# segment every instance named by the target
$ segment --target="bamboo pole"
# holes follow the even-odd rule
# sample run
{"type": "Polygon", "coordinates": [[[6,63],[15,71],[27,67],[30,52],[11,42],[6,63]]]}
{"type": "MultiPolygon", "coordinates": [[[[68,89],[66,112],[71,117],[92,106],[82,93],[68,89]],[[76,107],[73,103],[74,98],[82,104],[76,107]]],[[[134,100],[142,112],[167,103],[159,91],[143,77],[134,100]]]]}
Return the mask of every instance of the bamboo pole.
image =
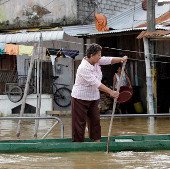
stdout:
{"type": "MultiPolygon", "coordinates": [[[[114,98],[113,107],[111,119],[109,129],[107,143],[107,153],[109,153],[109,149],[110,139],[112,126],[113,120],[114,115],[117,102],[117,98],[114,98]]],[[[121,84],[124,71],[126,63],[127,62],[124,62],[122,68],[119,83],[118,81],[117,91],[119,92],[121,84]]]]}
{"type": "MultiPolygon", "coordinates": [[[[26,101],[28,91],[31,77],[32,73],[33,65],[34,65],[35,51],[36,50],[35,47],[36,48],[34,44],[34,48],[33,54],[31,58],[30,65],[28,72],[26,83],[24,91],[24,94],[22,99],[22,103],[20,113],[20,117],[22,117],[24,113],[26,101]]],[[[20,130],[21,120],[18,121],[17,129],[17,133],[16,134],[18,138],[20,135],[20,130]]]]}
{"type": "MultiPolygon", "coordinates": [[[[40,115],[41,101],[42,83],[41,85],[42,81],[42,48],[41,50],[42,44],[42,33],[40,33],[40,36],[38,44],[38,51],[37,66],[37,101],[36,112],[35,117],[39,117],[40,115]]],[[[34,137],[37,138],[38,129],[39,125],[39,121],[37,118],[35,121],[35,128],[34,137]]]]}

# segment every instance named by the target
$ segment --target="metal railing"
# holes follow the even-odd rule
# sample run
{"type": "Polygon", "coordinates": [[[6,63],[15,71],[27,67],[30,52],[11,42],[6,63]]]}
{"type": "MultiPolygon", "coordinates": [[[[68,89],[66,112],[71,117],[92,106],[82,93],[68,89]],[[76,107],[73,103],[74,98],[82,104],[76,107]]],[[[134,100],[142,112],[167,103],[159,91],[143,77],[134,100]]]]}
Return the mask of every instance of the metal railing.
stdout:
{"type": "Polygon", "coordinates": [[[64,138],[64,125],[61,119],[57,117],[0,117],[0,120],[38,120],[53,119],[57,121],[54,123],[54,124],[48,131],[41,139],[43,139],[47,137],[48,135],[59,122],[60,124],[60,126],[61,130],[60,128],[61,132],[61,138],[64,138]]]}
{"type": "MultiPolygon", "coordinates": [[[[53,117],[49,116],[51,117],[0,117],[0,120],[42,120],[49,119],[56,120],[56,122],[54,124],[41,139],[42,139],[46,138],[53,129],[59,122],[60,124],[61,138],[64,138],[64,125],[61,119],[57,117],[53,117]]],[[[170,117],[170,113],[162,113],[160,114],[114,114],[113,116],[115,117],[127,117],[131,118],[138,117],[170,117]]],[[[107,118],[112,116],[112,115],[113,114],[103,114],[99,116],[102,118],[108,117],[107,118]]]]}
{"type": "MultiPolygon", "coordinates": [[[[112,116],[117,117],[133,117],[131,118],[136,117],[170,117],[170,113],[160,113],[158,114],[115,114],[112,116]]],[[[104,114],[100,115],[100,117],[110,117],[113,115],[111,114],[104,114]]]]}

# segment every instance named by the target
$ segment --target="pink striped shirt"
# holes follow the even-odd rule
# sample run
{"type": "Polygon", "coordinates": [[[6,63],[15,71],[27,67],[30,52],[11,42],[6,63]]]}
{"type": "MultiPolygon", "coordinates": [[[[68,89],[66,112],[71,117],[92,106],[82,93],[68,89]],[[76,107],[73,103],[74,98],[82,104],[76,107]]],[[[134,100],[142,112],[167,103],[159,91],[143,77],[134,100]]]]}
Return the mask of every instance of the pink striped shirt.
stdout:
{"type": "Polygon", "coordinates": [[[77,70],[76,78],[75,83],[73,86],[72,92],[71,96],[78,99],[85,100],[98,100],[100,97],[99,86],[101,85],[102,75],[101,69],[100,65],[107,65],[111,64],[112,57],[101,57],[101,58],[98,63],[94,64],[96,65],[92,65],[85,59],[83,59],[77,70]]]}

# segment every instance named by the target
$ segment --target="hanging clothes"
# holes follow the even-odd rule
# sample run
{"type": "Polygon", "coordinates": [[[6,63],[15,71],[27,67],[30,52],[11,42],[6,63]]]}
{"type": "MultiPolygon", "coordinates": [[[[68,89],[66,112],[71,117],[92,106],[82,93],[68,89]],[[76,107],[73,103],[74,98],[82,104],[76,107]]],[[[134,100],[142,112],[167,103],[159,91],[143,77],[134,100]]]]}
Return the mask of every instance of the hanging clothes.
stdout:
{"type": "Polygon", "coordinates": [[[79,51],[78,50],[74,50],[62,49],[62,53],[63,52],[65,56],[70,58],[75,59],[75,57],[79,55],[79,51]]]}
{"type": "Polygon", "coordinates": [[[5,43],[0,43],[0,55],[4,54],[5,53],[4,49],[5,51],[5,43]]]}
{"type": "Polygon", "coordinates": [[[48,56],[53,55],[57,55],[57,54],[60,49],[48,48],[47,47],[46,54],[46,55],[50,55],[48,56]]]}
{"type": "Polygon", "coordinates": [[[51,55],[56,55],[57,57],[61,57],[65,58],[66,57],[70,58],[75,59],[75,57],[79,55],[79,51],[78,50],[74,50],[64,49],[63,48],[61,49],[47,48],[46,55],[50,56],[51,55]]]}
{"type": "Polygon", "coordinates": [[[62,50],[63,49],[59,49],[47,48],[46,53],[46,55],[50,56],[51,55],[56,55],[58,59],[60,57],[61,58],[65,58],[65,56],[62,50]]]}
{"type": "Polygon", "coordinates": [[[6,44],[5,47],[5,53],[9,55],[18,55],[19,53],[19,45],[11,44],[6,44]]]}
{"type": "Polygon", "coordinates": [[[54,66],[56,57],[58,56],[55,55],[50,55],[51,61],[53,66],[54,66]]]}
{"type": "MultiPolygon", "coordinates": [[[[125,73],[123,73],[122,80],[120,86],[127,86],[128,84],[128,83],[125,73]]],[[[117,89],[119,81],[120,81],[120,76],[116,73],[115,72],[116,77],[116,81],[115,88],[117,89]]]]}
{"type": "Polygon", "coordinates": [[[31,46],[19,45],[19,55],[25,55],[32,56],[33,52],[33,48],[35,47],[31,46]]]}
{"type": "Polygon", "coordinates": [[[96,13],[95,16],[95,25],[97,30],[100,31],[109,31],[109,27],[107,25],[107,17],[106,16],[102,14],[96,13]]]}

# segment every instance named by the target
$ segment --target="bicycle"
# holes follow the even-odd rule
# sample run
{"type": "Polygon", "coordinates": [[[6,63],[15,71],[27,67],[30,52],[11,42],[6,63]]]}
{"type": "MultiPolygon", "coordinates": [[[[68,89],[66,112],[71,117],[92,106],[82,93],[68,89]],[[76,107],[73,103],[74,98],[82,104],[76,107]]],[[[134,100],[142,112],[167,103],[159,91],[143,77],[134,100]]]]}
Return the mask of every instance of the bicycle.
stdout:
{"type": "MultiPolygon", "coordinates": [[[[25,83],[26,85],[26,80],[27,76],[20,76],[18,79],[18,83],[6,83],[6,93],[8,97],[11,102],[15,103],[19,102],[22,98],[24,93],[25,83]]],[[[34,85],[34,81],[31,79],[29,86],[28,93],[27,92],[28,96],[30,94],[32,94],[36,92],[36,87],[34,85]]]]}
{"type": "MultiPolygon", "coordinates": [[[[66,87],[66,86],[70,86],[65,84],[60,83],[56,83],[55,80],[56,80],[60,77],[58,76],[52,76],[52,85],[53,97],[54,101],[58,106],[62,107],[66,107],[70,106],[71,102],[71,90],[66,87]],[[63,87],[58,87],[58,85],[60,85],[63,87]]],[[[12,85],[9,90],[10,91],[6,92],[8,97],[10,101],[15,103],[19,102],[22,98],[24,93],[25,83],[21,82],[19,84],[15,83],[7,83],[12,85]]],[[[30,81],[28,94],[32,94],[35,93],[36,89],[36,88],[33,81],[30,81]]],[[[19,79],[21,79],[20,77],[19,79]]]]}
{"type": "Polygon", "coordinates": [[[59,106],[62,107],[67,107],[71,105],[71,90],[66,87],[66,86],[70,86],[69,85],[60,83],[56,83],[55,80],[56,80],[60,77],[58,76],[54,76],[50,77],[52,78],[52,84],[53,94],[54,98],[53,98],[55,103],[59,106]],[[58,85],[60,85],[63,87],[59,87],[58,89],[58,85]],[[54,89],[55,87],[55,91],[54,89]]]}

